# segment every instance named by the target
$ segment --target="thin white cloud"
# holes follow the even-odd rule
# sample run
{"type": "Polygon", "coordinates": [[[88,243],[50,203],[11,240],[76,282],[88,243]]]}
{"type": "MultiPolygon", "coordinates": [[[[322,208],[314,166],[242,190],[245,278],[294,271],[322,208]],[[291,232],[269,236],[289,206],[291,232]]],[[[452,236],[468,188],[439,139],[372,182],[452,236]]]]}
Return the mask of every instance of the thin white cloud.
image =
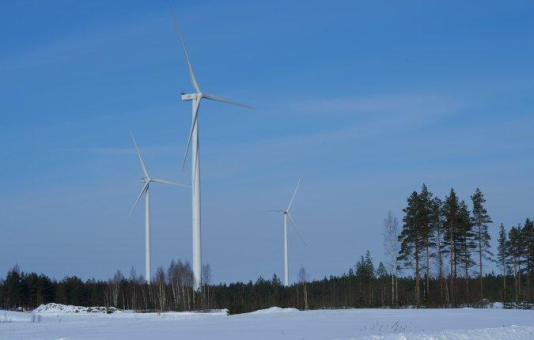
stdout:
{"type": "Polygon", "coordinates": [[[309,100],[299,101],[289,107],[294,111],[314,115],[321,115],[325,114],[338,115],[364,115],[377,114],[381,116],[388,115],[403,115],[423,117],[428,116],[432,117],[439,116],[456,111],[466,104],[457,99],[438,95],[416,94],[387,94],[385,95],[380,95],[360,97],[348,97],[319,100],[309,100]]]}
{"type": "MultiPolygon", "coordinates": [[[[85,148],[80,150],[82,151],[90,153],[97,155],[108,156],[115,156],[130,155],[135,154],[135,150],[133,144],[131,148],[117,148],[109,147],[89,148],[85,148]]],[[[180,150],[178,150],[178,146],[174,145],[161,145],[163,146],[147,147],[140,147],[140,150],[143,155],[148,154],[158,154],[175,153],[180,150]]]]}
{"type": "Polygon", "coordinates": [[[144,34],[148,31],[153,31],[159,29],[163,30],[166,26],[162,24],[159,15],[155,16],[153,15],[141,22],[123,24],[105,28],[99,27],[98,30],[90,31],[50,42],[34,48],[5,57],[0,61],[1,69],[6,70],[33,67],[51,63],[55,63],[60,62],[74,58],[78,58],[94,51],[99,47],[112,44],[117,41],[132,37],[133,36],[144,34]]]}

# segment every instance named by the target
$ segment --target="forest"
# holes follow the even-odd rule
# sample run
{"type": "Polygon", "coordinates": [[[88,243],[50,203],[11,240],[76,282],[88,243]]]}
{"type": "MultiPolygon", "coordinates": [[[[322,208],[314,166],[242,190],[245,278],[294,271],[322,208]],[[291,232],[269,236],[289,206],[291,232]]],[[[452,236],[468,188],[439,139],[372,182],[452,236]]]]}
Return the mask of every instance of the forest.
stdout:
{"type": "Polygon", "coordinates": [[[222,309],[227,308],[230,313],[241,313],[274,306],[305,309],[348,308],[405,308],[410,307],[423,308],[484,307],[493,302],[503,302],[506,308],[534,308],[534,222],[527,218],[524,223],[507,228],[502,224],[496,227],[485,207],[486,199],[478,188],[470,198],[470,204],[459,198],[453,189],[442,199],[435,197],[424,184],[419,192],[415,191],[408,196],[401,222],[390,211],[384,221],[383,243],[384,247],[383,261],[375,264],[369,251],[362,255],[345,274],[310,280],[304,267],[298,270],[298,281],[286,288],[276,275],[268,279],[260,277],[256,281],[213,284],[210,264],[202,267],[203,286],[197,293],[193,288],[193,273],[189,263],[173,260],[167,268],[158,267],[149,285],[134,269],[126,277],[119,271],[109,280],[83,280],[75,276],[54,280],[42,274],[25,272],[15,265],[0,282],[0,308],[12,310],[29,310],[50,302],[81,306],[101,306],[142,311],[177,311],[222,309]],[[491,233],[496,236],[497,249],[491,249],[491,233]]]}

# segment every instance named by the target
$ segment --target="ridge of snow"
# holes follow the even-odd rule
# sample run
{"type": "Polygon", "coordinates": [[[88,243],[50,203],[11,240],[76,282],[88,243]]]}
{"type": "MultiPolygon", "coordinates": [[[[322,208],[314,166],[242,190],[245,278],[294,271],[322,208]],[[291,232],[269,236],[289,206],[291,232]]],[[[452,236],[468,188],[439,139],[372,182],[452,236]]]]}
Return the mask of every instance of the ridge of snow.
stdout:
{"type": "Polygon", "coordinates": [[[119,310],[114,307],[84,307],[80,306],[66,305],[55,303],[49,303],[45,305],[43,304],[33,310],[33,313],[40,314],[94,314],[101,313],[106,314],[120,312],[119,310]]]}
{"type": "Polygon", "coordinates": [[[289,313],[300,312],[298,309],[294,308],[288,308],[274,307],[270,307],[270,308],[258,310],[250,313],[251,314],[261,314],[259,315],[268,314],[278,314],[289,313]]]}

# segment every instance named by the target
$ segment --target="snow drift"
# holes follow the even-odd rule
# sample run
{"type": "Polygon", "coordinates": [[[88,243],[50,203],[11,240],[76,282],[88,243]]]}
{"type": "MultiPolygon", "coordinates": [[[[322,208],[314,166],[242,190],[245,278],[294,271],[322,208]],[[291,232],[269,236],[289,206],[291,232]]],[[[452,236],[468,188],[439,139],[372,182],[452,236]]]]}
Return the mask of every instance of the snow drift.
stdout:
{"type": "Polygon", "coordinates": [[[250,313],[251,314],[257,314],[261,315],[270,314],[281,314],[299,312],[299,310],[295,308],[288,308],[274,307],[270,307],[270,308],[258,310],[250,313]]]}
{"type": "Polygon", "coordinates": [[[41,305],[34,310],[33,313],[40,314],[103,314],[108,314],[115,313],[121,311],[113,307],[85,307],[59,304],[55,303],[49,303],[45,305],[41,305]]]}

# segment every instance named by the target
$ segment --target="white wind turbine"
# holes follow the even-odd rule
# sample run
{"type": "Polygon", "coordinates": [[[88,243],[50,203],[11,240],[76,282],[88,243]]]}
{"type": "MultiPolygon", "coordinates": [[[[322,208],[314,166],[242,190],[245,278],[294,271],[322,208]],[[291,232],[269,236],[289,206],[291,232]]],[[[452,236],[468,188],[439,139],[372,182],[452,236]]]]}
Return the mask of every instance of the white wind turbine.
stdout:
{"type": "Polygon", "coordinates": [[[151,280],[151,252],[150,245],[151,247],[150,232],[150,197],[149,192],[151,182],[172,185],[183,186],[188,187],[182,184],[170,181],[152,178],[149,175],[140,152],[134,137],[133,134],[131,136],[135,146],[136,150],[143,172],[145,176],[141,180],[144,184],[141,191],[129,213],[128,218],[131,216],[137,204],[143,195],[145,196],[145,278],[147,283],[150,284],[151,280]]]}
{"type": "Polygon", "coordinates": [[[184,101],[192,101],[192,124],[182,165],[182,170],[184,169],[190,146],[192,150],[192,244],[193,254],[192,258],[195,290],[199,290],[201,286],[201,268],[202,264],[201,257],[201,207],[200,184],[199,138],[198,115],[201,100],[206,99],[248,108],[254,108],[250,106],[240,103],[215,95],[208,94],[201,91],[195,76],[183,38],[179,29],[177,23],[174,13],[171,7],[171,12],[173,19],[175,28],[178,34],[183,50],[188,69],[190,80],[195,92],[188,94],[182,93],[181,98],[184,101]]]}
{"type": "Polygon", "coordinates": [[[284,220],[284,286],[289,286],[289,275],[288,252],[288,218],[293,225],[295,230],[301,239],[304,244],[306,244],[303,237],[298,228],[296,223],[293,219],[290,213],[290,210],[300,185],[300,179],[299,179],[296,187],[290,202],[286,210],[271,210],[271,212],[276,212],[284,215],[284,220]]]}

